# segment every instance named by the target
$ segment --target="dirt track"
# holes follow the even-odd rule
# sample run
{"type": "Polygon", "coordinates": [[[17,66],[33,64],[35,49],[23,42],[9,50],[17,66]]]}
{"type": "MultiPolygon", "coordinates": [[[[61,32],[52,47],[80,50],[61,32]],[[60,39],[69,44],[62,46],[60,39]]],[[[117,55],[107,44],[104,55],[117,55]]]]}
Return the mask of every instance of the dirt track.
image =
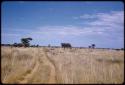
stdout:
{"type": "Polygon", "coordinates": [[[80,83],[84,84],[89,83],[87,84],[94,83],[122,83],[124,79],[124,55],[123,51],[108,50],[104,50],[98,49],[99,50],[81,49],[72,49],[52,48],[16,48],[2,47],[2,82],[5,83],[31,83],[37,84],[46,83],[51,83],[76,84],[80,83]]]}

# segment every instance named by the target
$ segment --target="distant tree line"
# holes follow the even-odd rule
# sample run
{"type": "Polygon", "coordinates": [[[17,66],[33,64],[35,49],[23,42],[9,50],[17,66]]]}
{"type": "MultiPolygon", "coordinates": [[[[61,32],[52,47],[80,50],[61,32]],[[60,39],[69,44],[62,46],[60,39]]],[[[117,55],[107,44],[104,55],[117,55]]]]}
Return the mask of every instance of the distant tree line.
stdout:
{"type": "MultiPolygon", "coordinates": [[[[23,45],[19,43],[15,43],[13,44],[1,44],[1,46],[14,46],[15,45],[15,47],[23,47],[21,46],[23,45]],[[18,44],[18,46],[16,45],[18,44]]],[[[38,45],[31,45],[28,47],[49,47],[56,48],[60,48],[60,46],[41,46],[37,44],[38,45]]],[[[89,48],[93,48],[91,46],[85,47],[72,47],[73,46],[69,47],[71,46],[67,47],[66,47],[63,45],[64,46],[61,45],[62,48],[65,48],[63,47],[68,48],[70,47],[70,48],[74,48],[82,49],[89,48]]],[[[124,50],[124,48],[119,49],[121,48],[117,49],[113,48],[95,48],[98,49],[104,49],[115,50],[119,51],[120,50],[124,50]]]]}
{"type": "MultiPolygon", "coordinates": [[[[14,44],[1,44],[1,46],[14,46],[14,47],[41,47],[41,46],[40,46],[38,44],[37,45],[30,45],[30,42],[33,39],[29,37],[28,38],[21,38],[21,43],[14,43],[14,44]]],[[[62,48],[72,48],[72,45],[70,43],[61,43],[61,46],[62,48]]],[[[91,44],[90,46],[87,47],[90,48],[94,49],[97,46],[95,44],[91,44]]],[[[54,47],[54,48],[58,48],[59,46],[51,46],[50,44],[48,44],[48,47],[54,47]]],[[[118,51],[118,50],[124,50],[124,48],[121,48],[121,49],[113,49],[113,50],[117,50],[118,51]]],[[[111,48],[97,48],[97,49],[111,49],[111,48]]],[[[75,48],[80,48],[81,49],[86,47],[75,47],[75,48]]],[[[45,47],[45,46],[42,46],[42,47],[45,47]]],[[[74,48],[74,47],[73,47],[74,48]]]]}

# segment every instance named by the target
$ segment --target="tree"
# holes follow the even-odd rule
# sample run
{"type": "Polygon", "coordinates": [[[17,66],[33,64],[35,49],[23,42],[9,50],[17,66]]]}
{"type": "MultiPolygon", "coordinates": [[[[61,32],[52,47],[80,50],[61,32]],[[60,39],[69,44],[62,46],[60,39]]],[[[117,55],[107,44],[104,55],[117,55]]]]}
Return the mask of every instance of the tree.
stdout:
{"type": "Polygon", "coordinates": [[[21,40],[22,44],[26,47],[29,47],[30,46],[30,42],[29,44],[30,40],[32,40],[32,38],[21,38],[21,40]]]}
{"type": "Polygon", "coordinates": [[[95,44],[91,44],[93,45],[90,47],[95,48],[95,44]]]}
{"type": "Polygon", "coordinates": [[[13,45],[14,47],[18,47],[16,46],[19,44],[15,43],[13,45]]]}
{"type": "Polygon", "coordinates": [[[61,43],[61,46],[64,48],[71,48],[72,47],[70,43],[61,43]]]}
{"type": "Polygon", "coordinates": [[[91,48],[91,46],[87,46],[90,48],[91,48]]]}

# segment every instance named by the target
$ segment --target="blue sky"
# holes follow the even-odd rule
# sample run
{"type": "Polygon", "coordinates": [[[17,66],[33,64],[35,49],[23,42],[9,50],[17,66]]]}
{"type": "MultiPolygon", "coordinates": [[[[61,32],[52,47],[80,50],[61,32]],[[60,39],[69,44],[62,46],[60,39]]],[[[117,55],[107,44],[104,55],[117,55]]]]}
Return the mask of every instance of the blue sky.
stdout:
{"type": "Polygon", "coordinates": [[[2,43],[11,43],[17,42],[19,43],[21,38],[24,37],[32,37],[33,39],[30,44],[36,44],[48,46],[46,45],[50,44],[54,46],[60,46],[60,43],[64,42],[71,43],[72,46],[77,47],[87,47],[92,44],[96,44],[96,47],[111,48],[123,48],[124,46],[124,4],[121,2],[116,1],[112,2],[107,1],[107,2],[102,1],[98,2],[86,1],[77,1],[79,2],[73,1],[65,2],[63,1],[57,2],[51,1],[52,2],[43,1],[45,2],[36,1],[38,2],[32,1],[28,2],[20,1],[7,1],[2,3],[2,34],[2,43]]]}

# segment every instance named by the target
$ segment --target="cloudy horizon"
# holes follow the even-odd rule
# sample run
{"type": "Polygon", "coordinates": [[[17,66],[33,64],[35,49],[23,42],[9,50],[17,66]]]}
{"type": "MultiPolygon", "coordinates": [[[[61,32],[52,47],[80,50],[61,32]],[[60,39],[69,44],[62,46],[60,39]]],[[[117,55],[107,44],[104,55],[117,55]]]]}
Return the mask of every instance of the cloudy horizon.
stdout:
{"type": "Polygon", "coordinates": [[[92,44],[95,44],[97,48],[124,48],[124,4],[121,2],[93,2],[89,1],[92,3],[86,2],[57,2],[41,2],[37,3],[29,2],[20,2],[17,1],[13,2],[3,2],[2,5],[2,34],[1,32],[2,38],[2,43],[8,43],[12,44],[15,42],[19,43],[21,38],[24,37],[30,37],[34,39],[31,42],[31,44],[38,44],[42,46],[46,46],[49,44],[53,46],[60,46],[60,43],[65,43],[63,42],[70,43],[74,47],[87,47],[92,44]]]}

